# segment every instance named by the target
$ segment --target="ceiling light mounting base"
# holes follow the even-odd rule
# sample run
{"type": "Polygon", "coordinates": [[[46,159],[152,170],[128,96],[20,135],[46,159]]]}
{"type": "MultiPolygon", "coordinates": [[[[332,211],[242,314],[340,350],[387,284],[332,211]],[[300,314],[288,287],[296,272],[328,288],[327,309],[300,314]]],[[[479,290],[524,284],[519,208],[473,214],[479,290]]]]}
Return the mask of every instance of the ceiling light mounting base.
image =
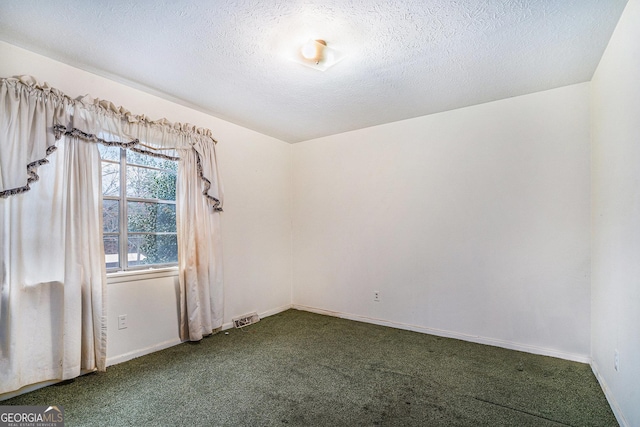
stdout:
{"type": "Polygon", "coordinates": [[[328,46],[327,42],[322,39],[310,39],[303,45],[299,49],[293,60],[304,65],[323,71],[334,65],[341,60],[344,56],[342,53],[328,46]]]}

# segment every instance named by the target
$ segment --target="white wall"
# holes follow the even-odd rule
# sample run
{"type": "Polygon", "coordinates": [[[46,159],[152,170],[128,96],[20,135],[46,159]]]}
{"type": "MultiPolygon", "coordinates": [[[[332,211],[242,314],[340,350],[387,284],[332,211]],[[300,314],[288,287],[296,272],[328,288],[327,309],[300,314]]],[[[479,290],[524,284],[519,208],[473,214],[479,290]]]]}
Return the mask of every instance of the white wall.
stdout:
{"type": "Polygon", "coordinates": [[[590,226],[589,87],[586,83],[298,143],[293,146],[294,175],[293,198],[294,306],[423,331],[588,362],[590,349],[590,226]],[[373,291],[380,291],[381,302],[373,302],[373,291]]]}
{"type": "Polygon", "coordinates": [[[178,318],[179,310],[178,298],[179,284],[177,268],[173,270],[150,274],[146,272],[128,272],[108,279],[107,319],[108,336],[107,357],[107,365],[111,365],[131,359],[135,357],[175,345],[180,343],[178,318]],[[127,315],[127,327],[119,330],[118,319],[119,315],[127,315]]]}
{"type": "MultiPolygon", "coordinates": [[[[576,360],[593,359],[593,366],[619,419],[627,425],[640,425],[638,386],[640,382],[640,287],[637,283],[640,271],[640,190],[640,119],[640,48],[640,1],[630,1],[590,86],[582,84],[337,135],[290,146],[282,142],[144,92],[0,42],[0,76],[30,74],[73,96],[89,93],[151,117],[191,123],[212,129],[219,142],[218,151],[227,195],[222,225],[225,262],[225,321],[249,311],[273,313],[294,303],[302,308],[576,360]],[[592,109],[592,148],[589,160],[589,103],[592,109]],[[620,353],[620,372],[613,370],[613,351],[620,353]],[[373,291],[380,291],[381,302],[373,302],[373,291]],[[591,243],[589,236],[591,207],[593,211],[591,243]],[[590,252],[593,259],[590,290],[590,252]]],[[[109,280],[109,360],[116,362],[178,341],[175,272],[153,276],[126,276],[109,280]],[[117,314],[128,314],[129,328],[117,331],[117,314]]]]}
{"type": "MultiPolygon", "coordinates": [[[[211,129],[218,142],[217,151],[226,193],[222,225],[225,284],[225,324],[234,317],[252,311],[268,314],[290,307],[291,297],[291,205],[291,145],[108,79],[78,69],[0,41],[0,77],[28,74],[61,90],[71,97],[87,94],[109,100],[135,113],[154,118],[165,117],[171,121],[186,122],[211,129]]],[[[166,276],[149,280],[110,281],[107,295],[109,322],[108,357],[111,362],[125,359],[178,341],[178,325],[175,277],[166,276]],[[117,330],[117,314],[127,314],[130,323],[126,330],[117,330]]]]}
{"type": "Polygon", "coordinates": [[[630,0],[603,56],[592,81],[592,225],[593,229],[592,250],[592,353],[594,370],[599,377],[621,424],[640,427],[640,151],[640,0],[630,0]],[[619,356],[619,371],[614,370],[614,354],[617,349],[619,356]]]}

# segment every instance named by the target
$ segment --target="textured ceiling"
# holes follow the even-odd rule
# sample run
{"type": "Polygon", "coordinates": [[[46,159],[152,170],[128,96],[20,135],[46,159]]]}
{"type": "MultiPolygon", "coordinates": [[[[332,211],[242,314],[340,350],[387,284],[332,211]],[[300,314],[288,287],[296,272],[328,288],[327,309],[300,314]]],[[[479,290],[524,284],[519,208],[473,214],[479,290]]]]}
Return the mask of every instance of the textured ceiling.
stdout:
{"type": "Polygon", "coordinates": [[[590,80],[627,0],[327,0],[270,0],[168,1],[0,0],[0,39],[84,69],[141,86],[218,117],[291,143],[328,135],[590,80]],[[324,73],[289,60],[297,47],[309,39],[325,39],[330,46],[346,54],[346,58],[324,73]]]}

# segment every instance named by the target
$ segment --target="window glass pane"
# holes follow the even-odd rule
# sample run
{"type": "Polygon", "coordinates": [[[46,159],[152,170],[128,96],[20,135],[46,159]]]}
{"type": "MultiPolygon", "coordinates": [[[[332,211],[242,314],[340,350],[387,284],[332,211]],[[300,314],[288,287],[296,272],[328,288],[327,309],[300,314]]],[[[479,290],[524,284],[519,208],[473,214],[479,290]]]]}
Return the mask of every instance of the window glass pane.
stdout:
{"type": "Polygon", "coordinates": [[[102,185],[103,195],[110,196],[118,196],[120,191],[120,165],[111,163],[102,162],[102,185]]]}
{"type": "Polygon", "coordinates": [[[128,239],[128,262],[129,266],[136,266],[154,264],[160,264],[177,263],[177,235],[167,235],[141,234],[143,235],[130,235],[128,239]]]}
{"type": "Polygon", "coordinates": [[[128,231],[133,232],[176,232],[176,207],[174,204],[158,203],[135,202],[127,202],[128,231]]]}
{"type": "Polygon", "coordinates": [[[101,144],[98,144],[98,148],[102,159],[105,160],[120,161],[120,148],[116,146],[110,146],[112,147],[105,146],[101,144]]]}
{"type": "Polygon", "coordinates": [[[175,200],[176,184],[176,174],[172,172],[155,170],[127,165],[127,181],[126,186],[127,197],[146,198],[168,200],[175,200]]]}
{"type": "Polygon", "coordinates": [[[103,200],[103,232],[107,233],[112,232],[119,232],[119,200],[103,200]]]}
{"type": "Polygon", "coordinates": [[[105,256],[106,268],[116,268],[120,267],[119,256],[119,237],[114,235],[107,235],[103,237],[105,256]]]}
{"type": "MultiPolygon", "coordinates": [[[[105,197],[103,201],[103,241],[105,253],[105,264],[108,269],[117,269],[125,267],[124,257],[128,258],[130,267],[164,264],[177,264],[176,212],[175,203],[136,202],[123,200],[120,196],[123,191],[129,198],[151,199],[175,201],[176,193],[176,177],[178,166],[177,161],[167,160],[120,149],[120,147],[109,147],[98,143],[98,147],[102,160],[102,190],[105,197]],[[121,211],[126,205],[127,213],[126,223],[120,225],[121,211]],[[124,239],[127,241],[127,251],[120,247],[124,239]],[[125,172],[126,183],[120,180],[125,172]]],[[[111,139],[106,134],[105,139],[111,139]]]]}
{"type": "Polygon", "coordinates": [[[175,172],[177,172],[177,161],[167,160],[147,155],[140,154],[133,151],[127,151],[127,163],[153,167],[164,169],[175,172]]]}

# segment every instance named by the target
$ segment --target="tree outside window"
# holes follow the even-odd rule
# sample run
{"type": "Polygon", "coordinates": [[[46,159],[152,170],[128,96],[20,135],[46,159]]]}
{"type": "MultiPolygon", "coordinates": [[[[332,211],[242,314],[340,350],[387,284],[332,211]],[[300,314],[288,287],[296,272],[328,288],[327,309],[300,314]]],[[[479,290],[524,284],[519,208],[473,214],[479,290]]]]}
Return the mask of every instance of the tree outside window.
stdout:
{"type": "Polygon", "coordinates": [[[99,145],[102,161],[103,215],[103,235],[106,266],[108,270],[124,270],[152,266],[175,265],[177,260],[176,208],[175,203],[177,162],[144,155],[115,147],[108,147],[99,145]]]}

